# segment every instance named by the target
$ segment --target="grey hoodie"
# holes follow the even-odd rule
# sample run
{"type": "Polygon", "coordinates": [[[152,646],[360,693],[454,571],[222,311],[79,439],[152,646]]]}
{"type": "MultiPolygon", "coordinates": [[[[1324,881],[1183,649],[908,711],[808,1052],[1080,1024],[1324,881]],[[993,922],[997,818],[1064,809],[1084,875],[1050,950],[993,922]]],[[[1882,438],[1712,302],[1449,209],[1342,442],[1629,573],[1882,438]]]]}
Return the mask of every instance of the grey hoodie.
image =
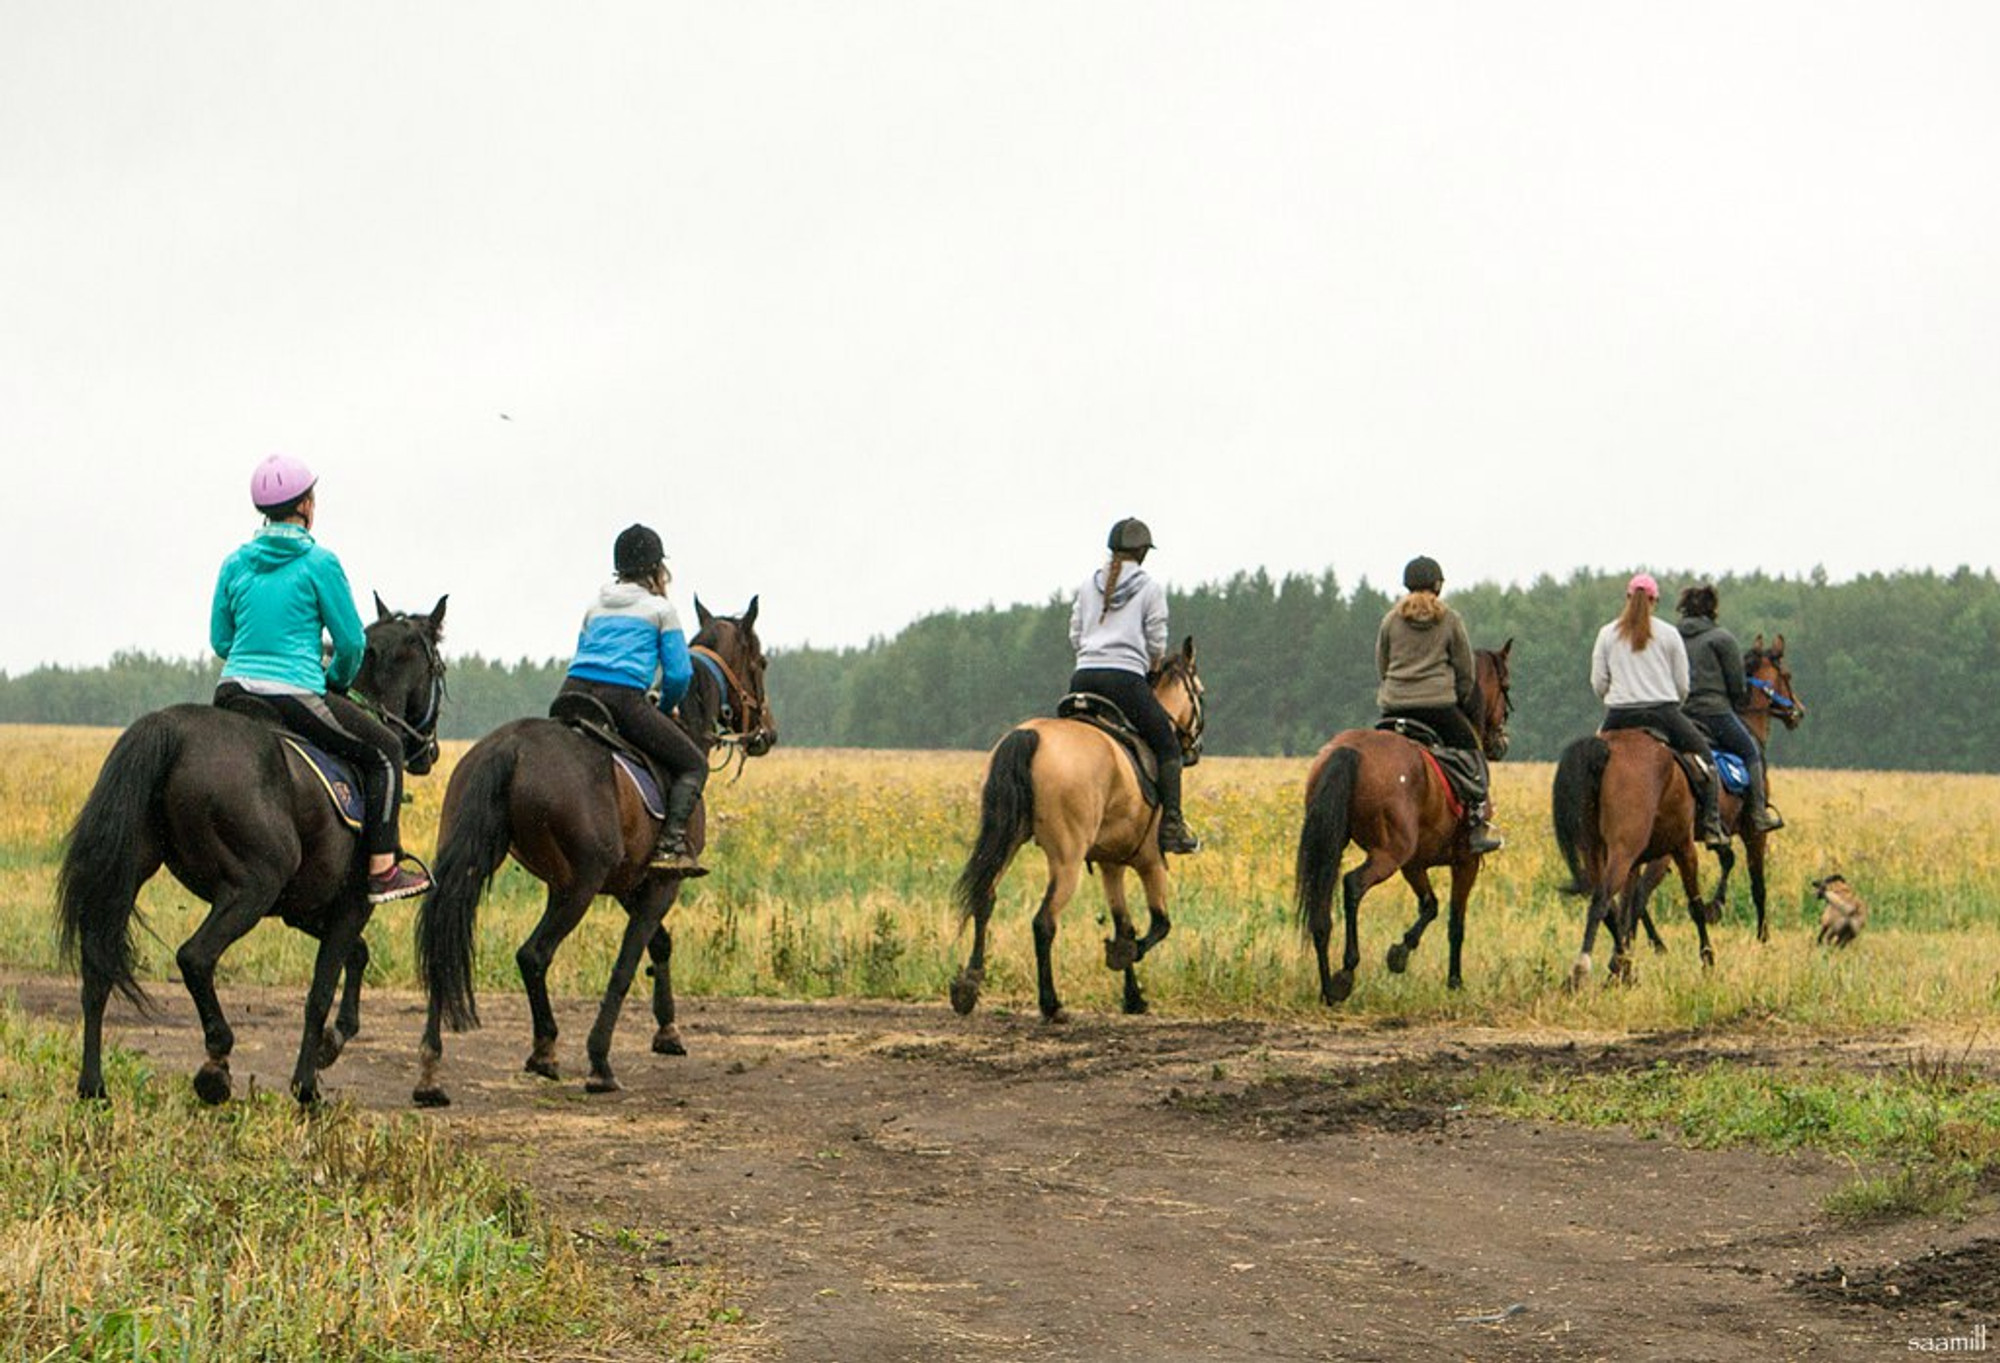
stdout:
{"type": "Polygon", "coordinates": [[[1733,635],[1709,617],[1687,616],[1677,623],[1686,646],[1690,678],[1689,692],[1682,708],[1690,715],[1717,715],[1741,709],[1747,700],[1748,688],[1744,672],[1740,647],[1733,635]]]}
{"type": "Polygon", "coordinates": [[[1099,568],[1080,590],[1072,612],[1070,639],[1076,651],[1076,669],[1107,668],[1146,675],[1165,656],[1168,633],[1167,603],[1164,588],[1135,562],[1124,562],[1107,609],[1104,588],[1109,566],[1099,568]]]}

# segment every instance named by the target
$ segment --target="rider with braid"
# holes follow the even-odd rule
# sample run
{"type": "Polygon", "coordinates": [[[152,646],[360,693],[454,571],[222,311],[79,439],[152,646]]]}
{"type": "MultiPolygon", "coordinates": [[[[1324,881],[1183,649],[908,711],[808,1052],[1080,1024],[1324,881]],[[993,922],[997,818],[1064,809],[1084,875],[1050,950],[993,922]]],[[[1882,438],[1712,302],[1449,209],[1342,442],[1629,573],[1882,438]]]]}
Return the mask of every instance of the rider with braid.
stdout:
{"type": "Polygon", "coordinates": [[[665,796],[665,818],[649,866],[692,878],[707,874],[688,845],[688,825],[705,784],[708,769],[701,748],[668,715],[685,694],[693,677],[693,663],[681,621],[666,593],[671,580],[659,534],[636,523],[619,534],[614,545],[614,581],[604,586],[585,617],[561,692],[591,695],[610,712],[620,735],[658,764],[671,780],[665,796]],[[657,707],[646,696],[657,677],[661,688],[657,707]]]}
{"type": "Polygon", "coordinates": [[[1481,741],[1466,711],[1473,705],[1477,682],[1476,662],[1465,624],[1456,611],[1441,600],[1443,577],[1439,563],[1428,556],[1418,556],[1405,567],[1403,581],[1407,593],[1385,614],[1378,631],[1376,659],[1379,680],[1378,703],[1385,718],[1411,719],[1434,730],[1444,746],[1473,753],[1480,776],[1478,798],[1466,801],[1466,834],[1470,852],[1484,854],[1500,850],[1504,843],[1490,831],[1484,756],[1481,741]]]}
{"type": "Polygon", "coordinates": [[[1717,623],[1719,599],[1713,584],[1701,583],[1683,589],[1678,599],[1679,629],[1689,653],[1690,690],[1682,709],[1719,749],[1732,753],[1744,763],[1749,778],[1743,814],[1750,826],[1765,833],[1783,827],[1783,821],[1768,805],[1764,755],[1753,734],[1738,716],[1750,696],[1741,647],[1732,634],[1717,623]]]}
{"type": "Polygon", "coordinates": [[[214,699],[219,706],[249,695],[275,713],[285,728],[355,767],[363,790],[362,850],[368,859],[365,893],[372,904],[422,895],[431,886],[428,875],[399,866],[403,754],[401,740],[343,693],[359,671],[365,650],[364,631],[340,560],[311,536],[316,512],[316,478],[304,462],[290,455],[272,454],[253,471],[252,503],[267,519],[255,536],[224,561],[211,604],[211,644],[224,663],[214,699]],[[332,640],[331,660],[322,662],[322,635],[332,640]]]}
{"type": "Polygon", "coordinates": [[[1150,747],[1157,762],[1161,810],[1159,841],[1162,852],[1191,855],[1201,846],[1184,822],[1181,801],[1182,752],[1173,722],[1153,693],[1149,680],[1164,663],[1169,635],[1165,588],[1146,573],[1142,565],[1153,544],[1147,525],[1132,517],[1114,523],[1109,536],[1110,561],[1082,585],[1073,608],[1069,637],[1076,652],[1076,668],[1069,682],[1069,691],[1094,693],[1114,702],[1150,747]]]}
{"type": "Polygon", "coordinates": [[[1608,707],[1600,731],[1636,728],[1656,730],[1676,751],[1699,757],[1702,776],[1695,784],[1700,840],[1713,849],[1727,849],[1730,841],[1721,829],[1717,783],[1710,744],[1681,708],[1690,690],[1687,652],[1680,633],[1653,617],[1652,610],[1659,597],[1657,581],[1644,571],[1631,577],[1621,615],[1601,629],[1594,644],[1590,676],[1594,691],[1608,707]]]}

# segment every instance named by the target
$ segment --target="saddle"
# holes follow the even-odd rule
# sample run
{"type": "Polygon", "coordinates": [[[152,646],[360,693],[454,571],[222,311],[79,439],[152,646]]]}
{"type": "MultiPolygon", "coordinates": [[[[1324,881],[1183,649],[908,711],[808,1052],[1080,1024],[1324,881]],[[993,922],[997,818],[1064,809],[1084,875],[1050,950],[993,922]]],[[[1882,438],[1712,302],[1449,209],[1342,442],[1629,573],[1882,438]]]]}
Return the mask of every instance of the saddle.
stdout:
{"type": "Polygon", "coordinates": [[[219,702],[217,707],[243,716],[274,730],[281,742],[301,758],[329,798],[338,817],[350,831],[358,834],[362,829],[364,810],[362,788],[356,773],[350,764],[286,729],[277,710],[252,693],[236,693],[219,702]]]}
{"type": "Polygon", "coordinates": [[[1433,727],[1415,719],[1390,715],[1379,720],[1375,727],[1379,731],[1395,733],[1416,743],[1423,749],[1444,781],[1453,801],[1460,809],[1477,808],[1486,798],[1486,767],[1483,755],[1475,750],[1448,746],[1433,727]]]}
{"type": "MultiPolygon", "coordinates": [[[[1673,747],[1671,740],[1663,730],[1650,726],[1637,726],[1633,731],[1642,733],[1667,748],[1689,783],[1690,791],[1699,802],[1704,784],[1726,779],[1726,768],[1719,766],[1725,754],[1717,753],[1718,765],[1713,767],[1696,755],[1683,752],[1673,747]]],[[[1726,755],[1740,770],[1742,763],[1731,755],[1726,755]]],[[[1747,790],[1747,772],[1745,770],[1743,790],[1747,790]]],[[[1742,790],[1732,789],[1733,793],[1741,794],[1742,790]]]]}
{"type": "Polygon", "coordinates": [[[1091,692],[1074,692],[1061,697],[1056,708],[1057,717],[1091,725],[1114,739],[1125,752],[1133,767],[1142,796],[1149,807],[1158,807],[1159,801],[1157,760],[1151,748],[1119,707],[1107,697],[1091,692]]]}
{"type": "Polygon", "coordinates": [[[666,784],[649,757],[620,734],[608,709],[593,696],[578,692],[565,692],[557,695],[548,708],[549,717],[607,748],[615,766],[631,781],[650,815],[657,820],[665,817],[663,793],[666,784]]]}

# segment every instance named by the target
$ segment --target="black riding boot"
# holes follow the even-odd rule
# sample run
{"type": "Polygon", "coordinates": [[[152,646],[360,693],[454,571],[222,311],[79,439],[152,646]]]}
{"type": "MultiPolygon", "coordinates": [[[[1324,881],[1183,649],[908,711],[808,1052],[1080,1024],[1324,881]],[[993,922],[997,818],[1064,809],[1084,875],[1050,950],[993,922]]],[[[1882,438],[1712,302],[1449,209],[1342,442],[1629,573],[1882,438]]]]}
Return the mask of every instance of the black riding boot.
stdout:
{"type": "Polygon", "coordinates": [[[1159,843],[1161,852],[1184,855],[1199,852],[1200,842],[1186,826],[1181,809],[1181,761],[1177,758],[1158,762],[1158,778],[1161,800],[1161,813],[1159,831],[1159,843]]]}
{"type": "Polygon", "coordinates": [[[1468,793],[1465,805],[1464,828],[1469,851],[1475,855],[1485,855],[1502,849],[1504,841],[1491,830],[1489,823],[1491,813],[1489,772],[1484,754],[1476,749],[1461,749],[1471,755],[1477,771],[1477,790],[1468,793]]]}
{"type": "Polygon", "coordinates": [[[1744,816],[1749,826],[1763,832],[1773,831],[1784,826],[1784,820],[1768,803],[1766,772],[1765,764],[1761,760],[1747,763],[1749,788],[1746,794],[1744,816]]]}
{"type": "Polygon", "coordinates": [[[707,875],[707,868],[700,865],[689,844],[688,825],[702,790],[704,774],[697,773],[675,778],[669,787],[665,799],[665,816],[656,847],[648,863],[651,868],[674,872],[686,879],[707,875]]]}
{"type": "Polygon", "coordinates": [[[1718,773],[1712,764],[1696,757],[1695,766],[1701,776],[1696,785],[1698,839],[1712,850],[1728,850],[1731,845],[1730,836],[1723,830],[1719,801],[1720,785],[1718,773]]]}

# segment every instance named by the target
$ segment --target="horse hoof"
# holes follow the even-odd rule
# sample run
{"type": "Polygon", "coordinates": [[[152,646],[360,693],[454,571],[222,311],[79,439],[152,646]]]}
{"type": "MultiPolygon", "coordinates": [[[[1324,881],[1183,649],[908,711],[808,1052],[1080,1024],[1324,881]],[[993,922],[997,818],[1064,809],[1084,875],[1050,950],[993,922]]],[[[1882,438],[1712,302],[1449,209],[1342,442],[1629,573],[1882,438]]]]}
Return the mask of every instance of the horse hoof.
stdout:
{"type": "Polygon", "coordinates": [[[1586,983],[1593,967],[1586,961],[1580,961],[1574,964],[1565,984],[1565,991],[1573,994],[1581,990],[1586,983]]]}
{"type": "Polygon", "coordinates": [[[322,1093],[316,1084],[309,1086],[294,1086],[294,1096],[301,1109],[310,1110],[318,1109],[323,1103],[322,1093]]]}
{"type": "Polygon", "coordinates": [[[1656,956],[1665,956],[1669,949],[1664,941],[1656,941],[1651,943],[1651,949],[1656,956]]]}
{"type": "Polygon", "coordinates": [[[1143,998],[1127,999],[1122,1006],[1125,1014],[1134,1016],[1147,1014],[1150,1010],[1150,1004],[1143,998]]]}
{"type": "Polygon", "coordinates": [[[591,1075],[585,1082],[585,1092],[592,1094],[606,1094],[620,1091],[623,1086],[609,1073],[591,1075]]]}
{"type": "Polygon", "coordinates": [[[1447,988],[1451,991],[1462,991],[1464,986],[1461,976],[1450,976],[1447,981],[1447,988]]]}
{"type": "Polygon", "coordinates": [[[1393,944],[1388,950],[1386,960],[1387,969],[1393,973],[1403,973],[1407,968],[1411,950],[1401,942],[1393,944]]]}
{"type": "Polygon", "coordinates": [[[1705,914],[1706,922],[1710,925],[1720,924],[1723,914],[1723,905],[1718,901],[1705,905],[1705,914]]]}
{"type": "Polygon", "coordinates": [[[1713,968],[1715,961],[1714,953],[1711,949],[1705,948],[1701,952],[1701,958],[1704,968],[1713,968]]]}
{"type": "Polygon", "coordinates": [[[1046,1024],[1055,1025],[1063,1025],[1069,1022],[1069,1016],[1064,1008],[1058,1006],[1052,1009],[1043,1010],[1043,1020],[1046,1024]]]}
{"type": "Polygon", "coordinates": [[[1134,965],[1138,959],[1137,945],[1135,939],[1127,937],[1115,937],[1104,940],[1106,968],[1113,971],[1122,971],[1134,965]]]}
{"type": "Polygon", "coordinates": [[[80,1080],[77,1087],[77,1094],[79,1101],[90,1102],[108,1102],[108,1094],[105,1086],[101,1079],[93,1082],[80,1080]]]}
{"type": "Polygon", "coordinates": [[[980,997],[981,981],[980,976],[973,972],[962,972],[951,984],[949,992],[952,1008],[961,1016],[969,1015],[975,1008],[980,997]]]}
{"type": "Polygon", "coordinates": [[[1770,939],[1768,927],[1760,921],[1757,929],[1756,940],[1760,943],[1768,943],[1770,939]]]}
{"type": "Polygon", "coordinates": [[[322,1069],[332,1066],[339,1058],[344,1048],[345,1038],[332,1028],[323,1030],[316,1052],[316,1067],[322,1069]]]}
{"type": "Polygon", "coordinates": [[[1345,1001],[1351,995],[1354,983],[1353,972],[1343,970],[1331,977],[1323,991],[1323,1002],[1328,1006],[1335,1006],[1345,1001]]]}
{"type": "Polygon", "coordinates": [[[560,1080],[559,1066],[554,1060],[532,1056],[524,1063],[524,1072],[531,1073],[550,1080],[560,1080]]]}
{"type": "Polygon", "coordinates": [[[685,1056],[687,1051],[675,1027],[669,1026],[658,1029],[651,1043],[652,1053],[668,1056],[685,1056]]]}
{"type": "Polygon", "coordinates": [[[193,1085],[197,1096],[206,1104],[213,1106],[227,1101],[231,1095],[231,1082],[227,1066],[211,1062],[194,1075],[193,1085]]]}
{"type": "Polygon", "coordinates": [[[443,1089],[435,1087],[415,1089],[412,1095],[413,1104],[420,1108],[443,1108],[451,1105],[451,1098],[443,1089]]]}

